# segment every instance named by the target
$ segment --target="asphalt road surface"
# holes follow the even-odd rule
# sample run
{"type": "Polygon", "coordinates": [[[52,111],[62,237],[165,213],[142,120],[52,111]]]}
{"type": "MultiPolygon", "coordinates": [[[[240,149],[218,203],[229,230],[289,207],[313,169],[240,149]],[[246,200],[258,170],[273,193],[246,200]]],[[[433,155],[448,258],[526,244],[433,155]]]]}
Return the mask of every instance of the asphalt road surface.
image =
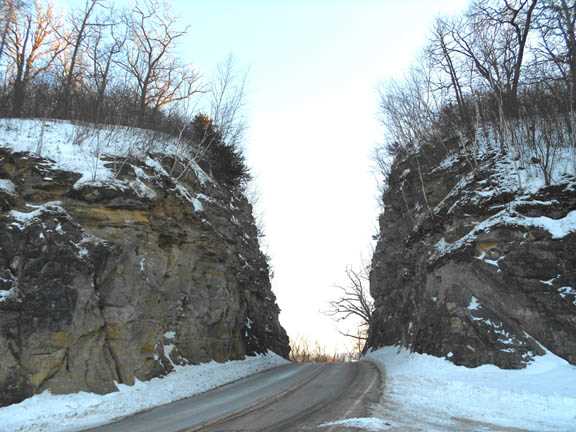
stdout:
{"type": "Polygon", "coordinates": [[[378,401],[380,390],[380,374],[374,365],[368,362],[321,364],[289,364],[257,374],[199,395],[162,406],[125,418],[118,422],[90,430],[90,432],[224,432],[257,431],[308,431],[343,432],[351,429],[339,426],[318,427],[324,423],[348,418],[369,416],[369,405],[378,401]]]}

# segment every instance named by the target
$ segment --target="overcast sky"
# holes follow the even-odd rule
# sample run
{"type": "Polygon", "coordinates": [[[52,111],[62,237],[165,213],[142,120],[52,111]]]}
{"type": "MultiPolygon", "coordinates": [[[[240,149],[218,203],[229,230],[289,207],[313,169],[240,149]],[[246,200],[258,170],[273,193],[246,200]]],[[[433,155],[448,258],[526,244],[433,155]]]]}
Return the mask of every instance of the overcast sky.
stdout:
{"type": "Polygon", "coordinates": [[[362,258],[369,260],[373,234],[377,232],[378,203],[371,158],[374,146],[382,140],[382,132],[377,121],[377,85],[387,79],[402,76],[422,47],[433,20],[437,15],[457,13],[465,8],[466,0],[301,0],[281,1],[267,0],[184,0],[173,3],[183,22],[191,26],[185,45],[186,60],[196,65],[208,78],[218,63],[231,53],[244,68],[249,68],[247,103],[248,131],[245,150],[260,193],[260,209],[263,214],[267,244],[274,270],[273,288],[282,311],[279,318],[292,338],[300,336],[319,341],[333,349],[343,349],[346,342],[336,331],[336,324],[322,313],[337,294],[334,285],[345,283],[344,272],[347,265],[359,266],[362,258]]]}

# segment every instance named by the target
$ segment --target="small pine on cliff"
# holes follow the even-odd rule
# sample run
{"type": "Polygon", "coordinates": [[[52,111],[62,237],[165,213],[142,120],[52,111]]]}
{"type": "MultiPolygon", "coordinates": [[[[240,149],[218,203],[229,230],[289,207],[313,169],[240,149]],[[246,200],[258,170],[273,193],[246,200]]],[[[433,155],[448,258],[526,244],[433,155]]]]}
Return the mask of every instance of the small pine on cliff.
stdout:
{"type": "Polygon", "coordinates": [[[104,393],[115,390],[117,384],[145,380],[168,373],[177,364],[197,363],[211,360],[224,361],[271,350],[287,358],[289,350],[288,339],[278,320],[279,309],[271,290],[267,260],[260,249],[251,206],[239,188],[206,173],[212,171],[209,164],[201,168],[192,156],[190,145],[177,138],[141,129],[53,121],[4,119],[0,121],[0,359],[0,405],[10,404],[48,389],[59,394],[83,390],[104,393]]]}

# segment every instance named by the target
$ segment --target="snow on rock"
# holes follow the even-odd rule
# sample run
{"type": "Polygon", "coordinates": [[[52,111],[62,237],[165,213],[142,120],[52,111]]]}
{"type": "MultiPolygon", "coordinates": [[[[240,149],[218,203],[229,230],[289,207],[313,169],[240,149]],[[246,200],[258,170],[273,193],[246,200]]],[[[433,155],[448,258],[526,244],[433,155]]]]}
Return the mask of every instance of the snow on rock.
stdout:
{"type": "Polygon", "coordinates": [[[0,192],[2,192],[6,193],[10,195],[14,195],[16,193],[16,189],[15,186],[12,181],[4,179],[0,179],[0,192]]]}
{"type": "MultiPolygon", "coordinates": [[[[6,147],[18,152],[31,152],[48,160],[50,168],[82,174],[73,187],[77,191],[88,188],[112,189],[123,192],[131,189],[140,198],[151,200],[157,199],[156,192],[143,182],[151,178],[141,168],[134,165],[135,181],[119,180],[112,164],[105,160],[111,157],[128,157],[140,160],[160,176],[171,177],[159,161],[149,155],[161,158],[167,155],[178,158],[196,177],[202,185],[212,182],[211,178],[201,169],[192,156],[184,154],[176,138],[163,134],[135,128],[117,126],[83,125],[54,120],[17,119],[0,119],[0,147],[6,147]]],[[[202,203],[198,198],[191,196],[186,188],[177,181],[176,191],[185,199],[191,203],[196,212],[204,211],[202,203]]],[[[15,194],[15,187],[10,180],[0,180],[0,191],[15,194]]]]}
{"type": "Polygon", "coordinates": [[[441,161],[438,165],[432,172],[433,173],[438,171],[442,171],[447,170],[452,167],[457,163],[459,162],[459,155],[454,153],[449,153],[443,161],[441,161]]]}
{"type": "Polygon", "coordinates": [[[576,231],[576,209],[567,214],[564,218],[559,219],[555,219],[543,216],[530,218],[509,217],[505,222],[522,226],[540,228],[546,231],[548,231],[553,239],[560,239],[576,231]]]}
{"type": "Polygon", "coordinates": [[[130,182],[129,181],[129,185],[139,198],[151,200],[154,200],[157,196],[156,192],[150,188],[143,182],[139,178],[135,180],[130,182]]]}
{"type": "Polygon", "coordinates": [[[147,157],[144,161],[147,166],[151,168],[156,172],[161,175],[169,177],[169,175],[160,162],[150,157],[147,157]]]}
{"type": "Polygon", "coordinates": [[[472,296],[470,302],[468,306],[468,309],[472,311],[478,310],[480,307],[480,305],[476,297],[472,296]]]}
{"type": "Polygon", "coordinates": [[[146,161],[146,164],[167,175],[161,164],[148,156],[149,152],[161,155],[175,155],[186,162],[201,183],[211,182],[210,178],[193,159],[192,155],[184,153],[184,148],[177,138],[161,133],[131,127],[90,124],[75,124],[67,121],[28,119],[0,119],[0,147],[7,147],[16,152],[30,152],[52,161],[54,168],[81,174],[78,185],[88,182],[113,182],[116,174],[106,161],[106,157],[130,157],[146,161]]]}
{"type": "Polygon", "coordinates": [[[386,376],[383,398],[380,405],[375,408],[373,414],[389,423],[431,432],[468,430],[489,431],[508,427],[531,431],[574,431],[576,423],[576,367],[549,352],[530,363],[524,370],[504,370],[492,365],[485,365],[475,368],[457,366],[447,360],[429,355],[413,353],[396,347],[385,347],[368,353],[367,359],[375,362],[386,376]]]}
{"type": "Polygon", "coordinates": [[[65,395],[53,395],[47,391],[17,404],[0,409],[0,423],[2,432],[71,432],[108,423],[114,420],[157,406],[165,404],[197,394],[261,371],[287,363],[287,361],[273,353],[225,363],[212,362],[198,365],[181,366],[175,365],[175,371],[166,376],[145,382],[138,381],[132,386],[119,384],[117,392],[101,395],[83,392],[65,395]]]}
{"type": "Polygon", "coordinates": [[[14,220],[11,225],[16,227],[21,230],[22,230],[28,225],[39,219],[43,213],[54,213],[67,215],[66,211],[61,207],[61,202],[57,201],[52,201],[54,202],[49,202],[42,205],[36,206],[30,204],[27,206],[35,208],[34,210],[27,212],[22,212],[13,210],[8,213],[10,217],[14,220]]]}
{"type": "Polygon", "coordinates": [[[204,211],[204,207],[201,201],[196,197],[191,195],[187,188],[178,182],[177,183],[174,189],[180,196],[190,203],[191,203],[193,208],[195,212],[200,212],[204,211]]]}
{"type": "Polygon", "coordinates": [[[192,204],[196,212],[200,212],[204,210],[204,208],[202,202],[197,198],[193,198],[192,200],[192,204]]]}
{"type": "MultiPolygon", "coordinates": [[[[473,243],[479,235],[492,229],[498,226],[519,226],[529,228],[541,229],[548,232],[552,239],[561,239],[573,232],[576,232],[576,210],[571,211],[564,217],[559,219],[555,219],[544,216],[536,217],[528,217],[517,213],[513,210],[505,209],[477,224],[471,231],[461,238],[451,243],[446,242],[444,238],[440,239],[434,246],[437,253],[429,260],[433,261],[443,256],[454,252],[464,247],[473,243]]],[[[487,262],[497,266],[497,262],[487,262]]]]}
{"type": "Polygon", "coordinates": [[[13,295],[15,291],[14,288],[9,289],[11,290],[0,290],[0,302],[3,302],[7,300],[13,295]]]}
{"type": "Polygon", "coordinates": [[[572,301],[575,306],[576,304],[576,290],[573,288],[569,286],[566,286],[558,288],[558,291],[561,297],[572,301]]]}

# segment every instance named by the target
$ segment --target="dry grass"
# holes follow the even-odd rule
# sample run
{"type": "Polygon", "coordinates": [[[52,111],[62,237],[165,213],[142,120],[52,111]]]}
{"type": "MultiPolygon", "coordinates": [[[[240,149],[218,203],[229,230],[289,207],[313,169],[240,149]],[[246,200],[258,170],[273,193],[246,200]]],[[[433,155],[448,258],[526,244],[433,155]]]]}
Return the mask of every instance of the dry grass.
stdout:
{"type": "Polygon", "coordinates": [[[358,360],[359,356],[359,352],[330,352],[325,345],[322,344],[318,341],[311,341],[305,338],[298,338],[290,342],[291,347],[290,360],[294,362],[334,363],[339,362],[346,362],[358,360]]]}

